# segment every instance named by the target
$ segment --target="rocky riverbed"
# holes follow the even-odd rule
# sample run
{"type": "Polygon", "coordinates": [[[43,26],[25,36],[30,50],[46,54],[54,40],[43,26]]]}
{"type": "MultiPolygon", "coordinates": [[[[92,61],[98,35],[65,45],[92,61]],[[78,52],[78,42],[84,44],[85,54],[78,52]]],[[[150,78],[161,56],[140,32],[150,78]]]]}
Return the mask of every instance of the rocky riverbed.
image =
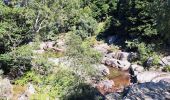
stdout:
{"type": "MultiPolygon", "coordinates": [[[[98,83],[95,87],[109,100],[118,100],[122,99],[135,100],[139,99],[148,100],[169,100],[170,98],[170,73],[160,71],[165,65],[169,65],[170,61],[169,59],[168,61],[169,56],[164,58],[160,59],[160,68],[155,70],[145,70],[143,66],[137,64],[133,64],[131,61],[134,59],[138,58],[138,54],[136,53],[130,52],[125,52],[118,50],[120,51],[112,52],[110,51],[110,47],[106,44],[101,44],[93,47],[104,55],[102,60],[101,63],[102,64],[108,68],[108,69],[103,70],[104,75],[106,78],[98,83]],[[106,70],[110,70],[108,71],[106,73],[106,70]]],[[[151,60],[149,57],[147,62],[151,62],[149,60],[151,60]]]]}

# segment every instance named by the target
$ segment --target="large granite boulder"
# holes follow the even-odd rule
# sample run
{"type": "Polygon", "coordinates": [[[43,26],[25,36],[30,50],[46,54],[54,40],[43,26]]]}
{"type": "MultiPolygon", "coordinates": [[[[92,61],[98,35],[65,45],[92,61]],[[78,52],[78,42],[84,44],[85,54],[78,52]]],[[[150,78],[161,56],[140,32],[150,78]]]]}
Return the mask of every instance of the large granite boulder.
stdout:
{"type": "Polygon", "coordinates": [[[135,84],[125,89],[124,92],[120,93],[112,93],[105,95],[106,100],[170,100],[170,83],[163,81],[161,81],[156,83],[154,82],[150,82],[138,84],[135,84]]]}
{"type": "Polygon", "coordinates": [[[161,80],[169,81],[170,77],[170,73],[159,72],[153,71],[147,71],[139,73],[136,77],[137,77],[137,81],[140,83],[151,82],[159,82],[161,80]]]}
{"type": "Polygon", "coordinates": [[[122,70],[128,70],[131,64],[131,63],[126,60],[124,61],[119,60],[112,58],[113,59],[105,58],[104,58],[102,62],[104,64],[108,66],[115,67],[113,68],[118,68],[122,70]]]}
{"type": "Polygon", "coordinates": [[[170,56],[169,56],[162,58],[159,63],[163,66],[167,66],[166,65],[170,66],[170,56]]]}
{"type": "Polygon", "coordinates": [[[131,67],[131,71],[133,71],[133,72],[129,74],[135,75],[139,75],[137,74],[140,73],[144,71],[144,67],[136,64],[132,64],[131,67]]]}
{"type": "Polygon", "coordinates": [[[111,53],[113,58],[123,61],[132,61],[138,58],[138,54],[137,53],[129,52],[131,53],[127,52],[117,51],[119,52],[115,52],[111,53]]]}
{"type": "Polygon", "coordinates": [[[0,79],[0,100],[7,100],[12,98],[13,94],[13,87],[8,79],[0,79]]]}
{"type": "Polygon", "coordinates": [[[161,81],[157,83],[151,82],[150,82],[139,84],[134,85],[129,87],[129,91],[128,89],[127,94],[124,98],[124,100],[170,100],[170,83],[162,81],[161,81]]]}

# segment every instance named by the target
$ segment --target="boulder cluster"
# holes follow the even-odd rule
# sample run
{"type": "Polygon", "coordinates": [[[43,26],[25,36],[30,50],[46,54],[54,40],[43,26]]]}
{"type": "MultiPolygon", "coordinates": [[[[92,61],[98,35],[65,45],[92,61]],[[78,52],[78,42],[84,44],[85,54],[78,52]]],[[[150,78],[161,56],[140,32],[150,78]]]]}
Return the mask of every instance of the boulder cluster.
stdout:
{"type": "MultiPolygon", "coordinates": [[[[143,65],[133,64],[132,61],[138,58],[138,54],[137,53],[129,52],[124,52],[119,50],[115,52],[111,52],[110,50],[110,46],[106,44],[100,44],[93,47],[100,52],[104,55],[99,68],[101,73],[104,75],[102,76],[107,76],[111,74],[112,73],[110,69],[111,68],[117,69],[118,70],[124,73],[118,76],[120,78],[119,81],[123,81],[120,85],[123,87],[120,89],[115,89],[116,82],[114,79],[118,77],[113,77],[113,79],[108,79],[108,78],[101,81],[96,85],[97,89],[109,100],[117,100],[122,99],[126,97],[126,100],[135,100],[141,98],[151,100],[167,100],[166,98],[170,99],[169,94],[170,96],[170,88],[169,90],[170,82],[170,73],[166,72],[163,72],[159,70],[155,70],[149,71],[144,69],[143,65]],[[127,83],[122,80],[126,77],[127,83]],[[120,93],[124,93],[124,96],[120,95],[120,93]],[[124,77],[120,76],[123,75],[124,77]],[[163,98],[161,97],[164,96],[163,98]],[[158,99],[161,98],[163,99],[158,99]]],[[[170,56],[160,59],[160,64],[161,68],[165,66],[170,65],[170,56]]],[[[147,62],[151,62],[152,64],[152,59],[150,58],[149,57],[147,62]]]]}

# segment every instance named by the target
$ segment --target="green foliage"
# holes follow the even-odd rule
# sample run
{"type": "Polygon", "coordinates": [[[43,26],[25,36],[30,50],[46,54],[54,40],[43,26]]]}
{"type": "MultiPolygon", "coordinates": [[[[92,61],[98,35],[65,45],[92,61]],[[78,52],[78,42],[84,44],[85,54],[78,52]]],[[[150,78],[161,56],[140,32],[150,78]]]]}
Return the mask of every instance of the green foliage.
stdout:
{"type": "Polygon", "coordinates": [[[0,40],[3,40],[1,41],[0,42],[0,46],[4,48],[0,48],[1,53],[7,52],[11,51],[11,50],[19,45],[25,41],[27,41],[29,38],[30,40],[31,34],[27,34],[27,32],[29,29],[29,24],[26,23],[26,20],[23,14],[25,13],[25,10],[22,8],[11,8],[4,5],[3,4],[1,0],[0,3],[0,17],[1,15],[0,22],[0,40]]]}
{"type": "Polygon", "coordinates": [[[80,36],[76,35],[73,33],[69,35],[69,38],[67,42],[68,49],[67,47],[66,55],[69,56],[70,59],[74,59],[73,61],[73,65],[72,65],[78,73],[82,73],[83,76],[83,73],[89,73],[94,74],[94,71],[92,67],[91,68],[91,64],[94,64],[99,62],[101,57],[100,53],[99,53],[96,51],[92,49],[91,49],[90,45],[88,41],[83,42],[80,36]]]}
{"type": "Polygon", "coordinates": [[[127,43],[127,47],[132,48],[137,48],[137,50],[139,54],[140,58],[139,56],[139,60],[141,61],[141,64],[145,63],[148,59],[150,57],[154,58],[153,59],[153,63],[151,64],[156,65],[158,65],[159,61],[159,57],[156,52],[154,52],[155,45],[153,44],[154,45],[148,44],[143,43],[145,42],[140,43],[136,41],[132,41],[134,42],[125,42],[127,43]]]}
{"type": "Polygon", "coordinates": [[[124,34],[124,36],[129,35],[132,37],[138,37],[136,38],[145,37],[150,37],[157,34],[157,32],[155,28],[155,23],[153,21],[152,17],[149,16],[149,13],[147,7],[151,2],[147,0],[142,1],[138,0],[134,1],[135,0],[131,0],[124,2],[120,0],[119,2],[120,4],[119,8],[117,9],[118,11],[118,19],[120,23],[120,26],[117,27],[121,29],[121,33],[118,34],[124,34]]]}
{"type": "Polygon", "coordinates": [[[58,98],[65,98],[66,95],[69,94],[69,90],[76,85],[75,83],[77,80],[77,78],[74,74],[73,76],[73,72],[72,72],[67,69],[61,68],[63,67],[57,67],[59,68],[55,69],[56,71],[55,73],[47,75],[48,76],[43,76],[38,74],[33,71],[27,73],[22,77],[21,78],[16,80],[15,83],[16,84],[20,85],[24,85],[30,82],[35,85],[36,89],[37,92],[31,98],[34,100],[36,99],[41,100],[45,98],[55,99],[58,98]],[[38,95],[38,99],[37,97],[38,95]]]}
{"type": "Polygon", "coordinates": [[[158,1],[153,1],[153,3],[149,5],[148,10],[149,8],[150,13],[150,17],[151,16],[153,17],[155,22],[157,23],[156,26],[157,29],[159,33],[162,38],[161,39],[165,41],[166,44],[167,40],[170,44],[169,38],[170,36],[169,30],[170,31],[168,27],[170,26],[170,8],[169,1],[167,0],[168,1],[163,1],[163,2],[160,0],[156,0],[158,1]]]}
{"type": "Polygon", "coordinates": [[[95,0],[90,2],[93,2],[89,4],[90,8],[91,8],[93,13],[92,16],[98,20],[100,21],[103,20],[107,19],[107,18],[110,13],[114,13],[114,10],[115,12],[117,5],[117,1],[119,0],[95,0]]]}
{"type": "Polygon", "coordinates": [[[10,77],[15,77],[19,75],[19,76],[23,74],[22,73],[30,69],[31,68],[32,52],[32,47],[28,45],[23,45],[23,46],[15,48],[14,49],[12,52],[9,52],[5,54],[0,54],[0,60],[2,63],[2,69],[3,69],[5,74],[10,73],[11,73],[12,76],[10,77]]]}
{"type": "Polygon", "coordinates": [[[83,39],[88,38],[86,37],[90,37],[96,34],[97,27],[97,23],[95,19],[87,15],[84,15],[83,17],[82,15],[78,21],[77,25],[75,26],[77,26],[76,30],[76,34],[78,35],[83,39]]]}
{"type": "Polygon", "coordinates": [[[163,71],[168,72],[170,72],[170,66],[165,66],[163,69],[163,71]]]}
{"type": "Polygon", "coordinates": [[[25,74],[25,75],[15,81],[15,84],[18,85],[22,85],[22,86],[30,82],[35,83],[33,84],[38,84],[42,83],[42,79],[40,75],[39,75],[33,71],[31,71],[26,73],[25,74]]]}
{"type": "MultiPolygon", "coordinates": [[[[48,61],[49,55],[50,57],[49,52],[48,54],[44,54],[35,56],[35,57],[32,61],[32,70],[33,70],[40,74],[45,75],[46,75],[52,72],[54,66],[53,63],[48,61]]],[[[55,56],[54,54],[53,56],[55,56]]]]}

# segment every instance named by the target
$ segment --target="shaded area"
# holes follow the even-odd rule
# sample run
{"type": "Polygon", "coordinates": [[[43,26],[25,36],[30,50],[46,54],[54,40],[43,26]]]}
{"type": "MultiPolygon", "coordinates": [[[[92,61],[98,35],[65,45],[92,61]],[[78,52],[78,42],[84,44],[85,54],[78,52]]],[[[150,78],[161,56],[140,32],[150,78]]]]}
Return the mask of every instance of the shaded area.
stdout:
{"type": "Polygon", "coordinates": [[[67,97],[63,99],[65,100],[105,100],[104,95],[103,95],[95,88],[87,84],[81,83],[83,84],[80,84],[72,89],[70,92],[70,95],[67,97]]]}

